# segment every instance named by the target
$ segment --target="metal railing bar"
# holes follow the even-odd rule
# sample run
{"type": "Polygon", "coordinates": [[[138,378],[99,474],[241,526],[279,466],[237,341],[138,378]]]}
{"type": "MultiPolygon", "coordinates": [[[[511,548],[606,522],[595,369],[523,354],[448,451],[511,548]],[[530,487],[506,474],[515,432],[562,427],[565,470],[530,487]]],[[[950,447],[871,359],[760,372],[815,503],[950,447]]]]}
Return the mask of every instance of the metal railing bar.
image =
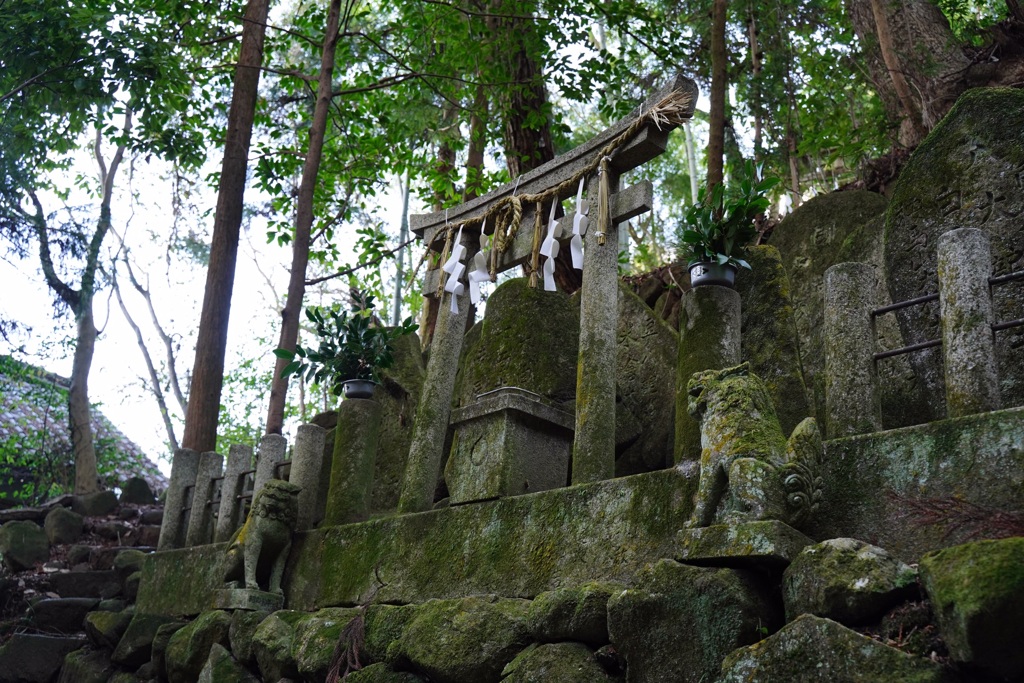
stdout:
{"type": "Polygon", "coordinates": [[[1020,326],[1024,326],[1024,318],[1020,319],[1012,320],[998,323],[992,325],[992,330],[995,332],[1010,329],[1020,326]]]}
{"type": "Polygon", "coordinates": [[[1016,271],[1002,276],[990,277],[988,280],[990,287],[999,285],[1018,280],[1024,280],[1024,271],[1016,271]]]}
{"type": "Polygon", "coordinates": [[[872,310],[872,316],[876,316],[897,310],[938,300],[940,294],[934,293],[892,304],[872,310]]]}
{"type": "Polygon", "coordinates": [[[873,354],[873,359],[876,361],[913,352],[941,346],[942,343],[941,338],[927,341],[893,350],[881,352],[873,354]]]}

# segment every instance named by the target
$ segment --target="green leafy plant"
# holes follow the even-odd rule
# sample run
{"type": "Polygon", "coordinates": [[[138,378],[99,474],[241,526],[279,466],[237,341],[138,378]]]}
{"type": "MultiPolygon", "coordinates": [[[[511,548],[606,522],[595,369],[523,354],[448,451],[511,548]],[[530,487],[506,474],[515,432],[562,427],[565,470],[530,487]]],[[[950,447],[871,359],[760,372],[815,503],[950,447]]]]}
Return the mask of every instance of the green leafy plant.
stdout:
{"type": "Polygon", "coordinates": [[[314,325],[319,344],[314,348],[297,345],[295,351],[278,348],[273,353],[278,357],[291,361],[282,372],[282,376],[298,375],[319,384],[327,383],[333,395],[341,395],[343,382],[354,379],[379,381],[379,371],[390,367],[394,361],[393,342],[403,335],[414,333],[417,328],[412,318],[408,317],[398,327],[386,327],[376,322],[373,315],[374,298],[370,293],[354,296],[355,302],[349,311],[325,310],[319,307],[306,308],[306,316],[314,325]]]}
{"type": "Polygon", "coordinates": [[[746,161],[740,182],[728,185],[716,184],[709,195],[704,188],[698,194],[698,202],[689,208],[684,219],[684,227],[681,237],[688,265],[706,262],[713,262],[722,265],[728,264],[749,269],[750,265],[739,256],[756,233],[754,219],[766,210],[770,204],[767,193],[780,182],[779,178],[760,178],[760,171],[752,161],[746,161]]]}

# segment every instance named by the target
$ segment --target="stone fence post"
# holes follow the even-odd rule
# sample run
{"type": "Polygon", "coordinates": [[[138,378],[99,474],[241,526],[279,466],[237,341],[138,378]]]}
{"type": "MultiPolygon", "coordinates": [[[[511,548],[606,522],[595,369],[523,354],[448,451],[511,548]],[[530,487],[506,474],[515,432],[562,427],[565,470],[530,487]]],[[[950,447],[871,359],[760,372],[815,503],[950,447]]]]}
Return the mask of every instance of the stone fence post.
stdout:
{"type": "Polygon", "coordinates": [[[312,528],[319,505],[320,479],[323,471],[324,449],[326,430],[316,424],[303,424],[297,427],[289,481],[302,487],[298,499],[298,511],[296,525],[296,532],[312,528]]]}
{"type": "Polygon", "coordinates": [[[221,490],[221,500],[217,518],[215,537],[215,542],[227,542],[242,523],[241,514],[242,506],[238,498],[242,493],[244,485],[244,479],[241,473],[251,469],[252,455],[252,446],[238,444],[234,444],[230,447],[221,490]]]}
{"type": "Polygon", "coordinates": [[[947,411],[948,417],[957,417],[999,409],[1001,402],[992,328],[993,320],[992,300],[988,281],[992,271],[992,262],[988,235],[979,228],[962,228],[945,233],[939,239],[937,264],[947,411]]]}
{"type": "Polygon", "coordinates": [[[736,290],[724,286],[708,285],[696,287],[683,295],[680,311],[679,331],[680,335],[676,383],[676,403],[674,460],[677,464],[684,460],[698,460],[702,451],[699,423],[688,414],[688,401],[687,384],[693,374],[698,371],[731,367],[741,363],[741,298],[736,290]]]}
{"type": "Polygon", "coordinates": [[[875,343],[875,329],[872,311],[875,305],[874,296],[876,277],[873,267],[868,264],[851,262],[834,265],[825,272],[824,340],[825,352],[826,438],[834,438],[878,431],[882,428],[874,353],[875,343]]]}
{"type": "Polygon", "coordinates": [[[268,480],[275,478],[277,464],[284,461],[287,447],[287,439],[280,434],[267,434],[261,440],[257,453],[257,461],[253,492],[254,499],[268,480]]]}
{"type": "Polygon", "coordinates": [[[212,542],[213,530],[213,510],[212,499],[215,486],[215,479],[221,476],[223,464],[223,457],[215,452],[211,451],[200,454],[192,498],[189,522],[186,538],[186,546],[193,546],[206,544],[212,542]]]}
{"type": "Polygon", "coordinates": [[[158,544],[158,550],[167,550],[181,547],[184,527],[183,512],[188,503],[187,488],[194,486],[199,465],[200,454],[192,449],[179,448],[173,454],[171,476],[165,500],[164,512],[158,544]]]}

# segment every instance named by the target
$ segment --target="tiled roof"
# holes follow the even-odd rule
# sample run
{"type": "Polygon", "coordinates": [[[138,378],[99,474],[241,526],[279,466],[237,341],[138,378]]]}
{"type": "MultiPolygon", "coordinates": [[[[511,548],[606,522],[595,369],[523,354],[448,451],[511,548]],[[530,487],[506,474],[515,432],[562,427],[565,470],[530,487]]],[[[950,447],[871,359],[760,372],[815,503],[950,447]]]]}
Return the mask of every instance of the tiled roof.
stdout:
{"type": "MultiPolygon", "coordinates": [[[[5,442],[12,438],[29,440],[38,445],[38,435],[45,434],[47,451],[71,453],[71,447],[66,402],[69,380],[5,356],[0,356],[0,442],[5,442]]],[[[111,444],[120,455],[122,462],[104,484],[108,486],[118,486],[131,476],[143,476],[156,492],[167,487],[167,480],[139,446],[126,437],[116,426],[99,411],[94,408],[92,412],[92,428],[96,444],[111,444]]]]}

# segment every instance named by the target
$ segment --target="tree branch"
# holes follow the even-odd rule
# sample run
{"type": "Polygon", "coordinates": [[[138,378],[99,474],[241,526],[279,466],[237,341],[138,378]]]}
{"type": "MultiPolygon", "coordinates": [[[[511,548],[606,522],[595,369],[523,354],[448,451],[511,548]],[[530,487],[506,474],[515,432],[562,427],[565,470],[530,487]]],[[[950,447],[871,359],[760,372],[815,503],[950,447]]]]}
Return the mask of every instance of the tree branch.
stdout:
{"type": "Polygon", "coordinates": [[[317,278],[306,280],[305,285],[310,286],[351,274],[363,268],[378,264],[386,257],[392,255],[410,244],[418,238],[412,237],[396,247],[390,250],[383,252],[377,257],[369,261],[344,269],[333,274],[317,278]]]}
{"type": "Polygon", "coordinates": [[[46,76],[57,71],[71,67],[83,61],[80,59],[48,69],[27,79],[0,97],[0,103],[14,96],[34,83],[40,80],[46,76]]]}
{"type": "Polygon", "coordinates": [[[28,194],[35,208],[35,214],[30,217],[39,243],[39,254],[41,267],[47,284],[72,310],[76,309],[80,301],[80,292],[73,289],[61,280],[57,274],[53,263],[49,240],[49,232],[43,208],[34,190],[29,190],[28,194]]]}

